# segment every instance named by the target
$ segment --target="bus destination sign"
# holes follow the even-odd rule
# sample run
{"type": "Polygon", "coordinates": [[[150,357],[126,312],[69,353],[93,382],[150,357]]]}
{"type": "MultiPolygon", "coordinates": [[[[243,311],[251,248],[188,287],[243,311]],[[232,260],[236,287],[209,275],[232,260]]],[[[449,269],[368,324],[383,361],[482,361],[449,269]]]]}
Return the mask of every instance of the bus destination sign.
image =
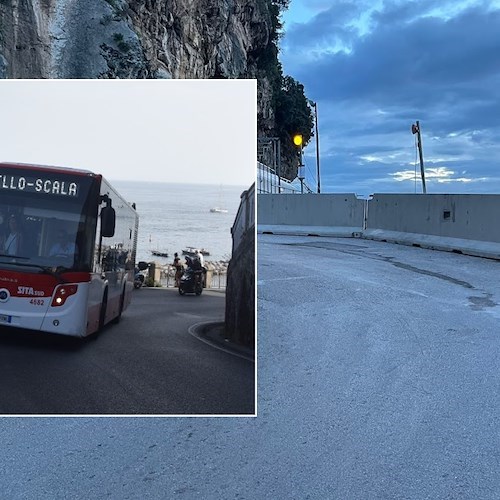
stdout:
{"type": "Polygon", "coordinates": [[[52,195],[57,195],[69,197],[75,197],[78,195],[79,187],[78,183],[66,180],[61,180],[53,178],[33,177],[0,174],[0,190],[19,191],[52,195]]]}

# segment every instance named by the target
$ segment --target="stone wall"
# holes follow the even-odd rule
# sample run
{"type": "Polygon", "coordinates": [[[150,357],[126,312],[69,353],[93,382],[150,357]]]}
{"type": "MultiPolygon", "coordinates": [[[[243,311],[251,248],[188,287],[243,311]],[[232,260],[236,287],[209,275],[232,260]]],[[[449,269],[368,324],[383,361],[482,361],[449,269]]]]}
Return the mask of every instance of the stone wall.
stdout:
{"type": "Polygon", "coordinates": [[[232,257],[228,269],[226,295],[225,326],[225,336],[234,342],[253,348],[255,344],[255,231],[251,230],[246,233],[236,253],[232,257]]]}
{"type": "Polygon", "coordinates": [[[255,344],[255,184],[246,191],[242,193],[240,206],[232,228],[233,244],[232,256],[228,267],[227,276],[225,322],[225,336],[234,342],[253,348],[255,344]]]}

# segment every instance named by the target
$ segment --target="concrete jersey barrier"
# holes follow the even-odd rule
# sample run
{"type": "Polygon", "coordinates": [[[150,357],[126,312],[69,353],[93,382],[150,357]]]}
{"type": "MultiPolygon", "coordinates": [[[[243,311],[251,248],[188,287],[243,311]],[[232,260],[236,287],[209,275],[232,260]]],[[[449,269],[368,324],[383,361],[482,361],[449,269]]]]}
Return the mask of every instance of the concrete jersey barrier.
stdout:
{"type": "Polygon", "coordinates": [[[445,237],[494,242],[500,243],[500,224],[496,221],[500,220],[500,195],[469,195],[447,194],[408,195],[400,194],[375,194],[368,203],[367,230],[384,230],[408,233],[413,233],[445,237]]]}
{"type": "Polygon", "coordinates": [[[457,252],[491,258],[500,259],[500,201],[500,195],[484,195],[434,194],[421,195],[409,194],[376,194],[368,201],[358,198],[353,194],[289,195],[258,195],[258,218],[259,232],[269,232],[279,234],[358,237],[457,252]]]}
{"type": "Polygon", "coordinates": [[[375,194],[368,204],[366,229],[363,233],[364,238],[454,252],[489,258],[500,259],[500,227],[496,222],[500,217],[500,195],[467,195],[449,194],[413,195],[391,194],[375,194]]]}
{"type": "Polygon", "coordinates": [[[309,226],[310,232],[322,234],[324,233],[351,236],[353,232],[360,232],[363,227],[365,212],[365,200],[359,199],[353,194],[305,194],[301,195],[291,194],[258,194],[258,213],[257,218],[260,232],[276,232],[276,226],[281,226],[281,232],[289,232],[286,228],[309,226]]]}

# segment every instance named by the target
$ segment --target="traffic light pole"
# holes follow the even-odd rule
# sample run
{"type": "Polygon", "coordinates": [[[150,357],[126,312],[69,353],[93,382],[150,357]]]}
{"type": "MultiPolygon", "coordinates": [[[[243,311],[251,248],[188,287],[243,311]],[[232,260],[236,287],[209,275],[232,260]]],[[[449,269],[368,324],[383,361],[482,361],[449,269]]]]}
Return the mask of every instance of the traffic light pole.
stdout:
{"type": "Polygon", "coordinates": [[[300,145],[299,154],[299,171],[300,173],[299,178],[301,185],[301,194],[303,194],[303,182],[304,180],[303,173],[302,150],[302,145],[300,145]]]}
{"type": "Polygon", "coordinates": [[[293,143],[294,141],[295,146],[297,146],[299,150],[299,158],[298,177],[301,184],[301,194],[303,194],[303,184],[304,178],[303,173],[302,150],[303,142],[303,138],[301,134],[295,134],[293,138],[293,143]]]}

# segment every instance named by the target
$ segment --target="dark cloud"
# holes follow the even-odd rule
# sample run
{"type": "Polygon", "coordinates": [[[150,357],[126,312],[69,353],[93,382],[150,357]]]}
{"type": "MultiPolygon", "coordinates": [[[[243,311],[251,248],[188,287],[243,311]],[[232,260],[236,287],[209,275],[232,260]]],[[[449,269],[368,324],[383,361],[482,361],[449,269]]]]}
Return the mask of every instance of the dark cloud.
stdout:
{"type": "Polygon", "coordinates": [[[326,11],[320,12],[315,18],[313,23],[301,24],[292,24],[288,32],[294,34],[289,38],[290,42],[290,49],[299,52],[306,50],[313,50],[316,46],[334,43],[338,41],[346,43],[355,39],[356,35],[355,31],[345,24],[354,16],[359,15],[359,6],[348,2],[340,2],[326,11]]]}
{"type": "Polygon", "coordinates": [[[488,15],[471,10],[455,19],[445,21],[435,18],[420,19],[410,24],[381,25],[377,31],[358,40],[350,54],[342,53],[324,55],[320,60],[307,63],[297,68],[297,75],[318,98],[351,99],[363,99],[369,97],[380,106],[397,103],[419,106],[439,102],[443,99],[450,101],[459,99],[463,92],[474,92],[486,79],[495,78],[500,70],[499,50],[500,11],[488,15]],[[430,87],[441,92],[429,92],[430,87]]]}
{"type": "MultiPolygon", "coordinates": [[[[447,5],[435,0],[416,2],[385,2],[384,7],[371,13],[368,32],[360,35],[351,22],[361,15],[362,4],[342,2],[315,17],[309,23],[292,25],[284,39],[282,60],[286,71],[304,84],[308,95],[317,101],[320,114],[320,137],[335,136],[328,151],[351,151],[352,155],[346,157],[336,166],[330,159],[326,159],[322,175],[329,179],[328,167],[337,168],[337,180],[341,169],[351,169],[342,175],[347,183],[374,171],[359,168],[353,159],[365,156],[387,156],[411,144],[410,125],[417,119],[421,121],[427,153],[437,156],[448,151],[457,157],[481,159],[485,175],[492,175],[493,168],[499,169],[492,159],[500,154],[500,36],[500,10],[493,10],[487,2],[479,2],[451,17],[438,17],[434,10],[447,5]],[[328,46],[338,48],[341,42],[348,48],[348,52],[325,50],[328,46]]],[[[389,180],[394,167],[393,162],[382,160],[380,166],[389,180]]],[[[468,167],[467,160],[462,160],[453,165],[458,172],[468,167]]],[[[407,157],[414,155],[410,147],[407,157]]],[[[398,168],[407,168],[404,161],[398,168]]]]}

